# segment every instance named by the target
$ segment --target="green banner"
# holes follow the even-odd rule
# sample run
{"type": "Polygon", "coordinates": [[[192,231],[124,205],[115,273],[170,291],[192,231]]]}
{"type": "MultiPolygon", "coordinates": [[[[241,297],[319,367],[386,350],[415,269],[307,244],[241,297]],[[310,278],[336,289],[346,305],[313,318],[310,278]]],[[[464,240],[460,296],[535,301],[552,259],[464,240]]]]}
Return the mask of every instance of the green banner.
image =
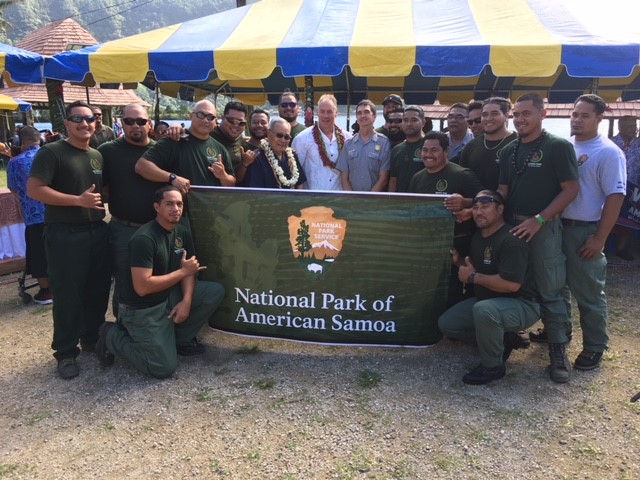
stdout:
{"type": "Polygon", "coordinates": [[[225,300],[209,323],[214,328],[237,334],[334,344],[402,346],[427,346],[442,338],[436,323],[446,304],[454,221],[452,215],[444,208],[441,196],[344,193],[194,187],[189,195],[190,215],[198,259],[207,267],[201,278],[222,283],[226,290],[225,300]]]}

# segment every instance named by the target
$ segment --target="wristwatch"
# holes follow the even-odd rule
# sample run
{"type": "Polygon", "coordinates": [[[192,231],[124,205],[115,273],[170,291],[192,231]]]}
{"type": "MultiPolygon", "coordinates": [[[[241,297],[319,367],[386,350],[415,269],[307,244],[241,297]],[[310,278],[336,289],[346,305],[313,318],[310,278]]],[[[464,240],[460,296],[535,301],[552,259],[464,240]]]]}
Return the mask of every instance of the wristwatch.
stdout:
{"type": "Polygon", "coordinates": [[[171,173],[169,177],[168,183],[171,184],[172,184],[173,181],[177,178],[176,174],[172,173],[171,173]]]}

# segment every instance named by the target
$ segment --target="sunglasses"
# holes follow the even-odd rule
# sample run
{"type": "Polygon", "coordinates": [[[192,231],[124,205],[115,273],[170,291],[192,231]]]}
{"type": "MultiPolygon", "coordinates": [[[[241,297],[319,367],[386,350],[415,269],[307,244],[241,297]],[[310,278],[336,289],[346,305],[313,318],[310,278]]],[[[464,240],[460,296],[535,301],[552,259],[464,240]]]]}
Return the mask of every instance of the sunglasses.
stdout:
{"type": "Polygon", "coordinates": [[[93,115],[85,115],[87,116],[79,115],[71,115],[67,117],[67,120],[73,123],[77,123],[78,124],[84,121],[89,124],[94,122],[95,120],[95,116],[93,115]]]}
{"type": "Polygon", "coordinates": [[[194,112],[196,117],[201,120],[205,119],[210,122],[214,121],[216,118],[216,116],[212,114],[207,114],[203,112],[199,111],[195,112],[194,112]]]}
{"type": "Polygon", "coordinates": [[[292,139],[291,135],[284,133],[279,132],[274,135],[279,139],[284,139],[288,141],[292,139]]]}
{"type": "Polygon", "coordinates": [[[400,124],[404,121],[401,119],[389,119],[388,122],[390,124],[400,124]]]}
{"type": "Polygon", "coordinates": [[[284,109],[288,108],[292,109],[296,107],[298,103],[294,102],[281,102],[280,105],[280,107],[284,109]]]}
{"type": "Polygon", "coordinates": [[[481,118],[477,118],[472,120],[470,119],[467,120],[468,125],[471,126],[475,124],[480,124],[481,122],[481,118]]]}
{"type": "Polygon", "coordinates": [[[224,119],[225,121],[234,126],[238,126],[245,127],[247,123],[246,121],[243,121],[228,117],[225,116],[224,119]]]}
{"type": "Polygon", "coordinates": [[[98,117],[102,117],[102,113],[94,113],[94,116],[98,117]]]}
{"type": "Polygon", "coordinates": [[[134,126],[132,125],[136,124],[139,126],[144,126],[148,123],[148,119],[140,118],[132,119],[134,118],[123,118],[122,120],[124,124],[128,126],[134,126]]]}
{"type": "Polygon", "coordinates": [[[502,205],[501,201],[495,198],[487,196],[483,196],[479,197],[476,197],[472,199],[472,205],[475,205],[479,203],[483,204],[494,203],[499,204],[497,205],[502,205]]]}

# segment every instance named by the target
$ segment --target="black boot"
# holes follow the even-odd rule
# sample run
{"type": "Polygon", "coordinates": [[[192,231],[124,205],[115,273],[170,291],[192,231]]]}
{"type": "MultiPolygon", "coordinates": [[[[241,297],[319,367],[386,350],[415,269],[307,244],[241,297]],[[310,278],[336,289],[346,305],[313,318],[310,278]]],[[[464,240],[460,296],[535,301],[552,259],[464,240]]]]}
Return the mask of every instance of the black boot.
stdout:
{"type": "Polygon", "coordinates": [[[549,373],[552,380],[557,383],[566,383],[569,381],[570,371],[570,364],[566,352],[566,344],[558,343],[549,343],[549,355],[551,364],[549,373]]]}

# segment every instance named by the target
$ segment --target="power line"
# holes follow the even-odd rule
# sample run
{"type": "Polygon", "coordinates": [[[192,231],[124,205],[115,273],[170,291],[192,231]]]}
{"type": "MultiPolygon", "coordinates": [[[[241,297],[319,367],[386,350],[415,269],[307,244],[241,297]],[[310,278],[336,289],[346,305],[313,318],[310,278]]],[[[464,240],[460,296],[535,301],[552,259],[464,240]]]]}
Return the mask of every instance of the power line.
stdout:
{"type": "MultiPolygon", "coordinates": [[[[71,15],[64,17],[64,19],[80,17],[85,15],[97,12],[111,8],[118,7],[118,6],[138,1],[136,0],[125,0],[125,1],[111,5],[109,5],[99,8],[82,12],[80,12],[74,15],[71,15]]],[[[62,18],[58,19],[52,21],[57,21],[62,19],[62,18]]]]}
{"type": "Polygon", "coordinates": [[[115,14],[107,16],[93,22],[88,23],[87,26],[89,26],[114,17],[121,14],[126,12],[143,6],[152,2],[154,0],[146,0],[148,1],[142,3],[120,11],[115,13],[115,14]]]}

